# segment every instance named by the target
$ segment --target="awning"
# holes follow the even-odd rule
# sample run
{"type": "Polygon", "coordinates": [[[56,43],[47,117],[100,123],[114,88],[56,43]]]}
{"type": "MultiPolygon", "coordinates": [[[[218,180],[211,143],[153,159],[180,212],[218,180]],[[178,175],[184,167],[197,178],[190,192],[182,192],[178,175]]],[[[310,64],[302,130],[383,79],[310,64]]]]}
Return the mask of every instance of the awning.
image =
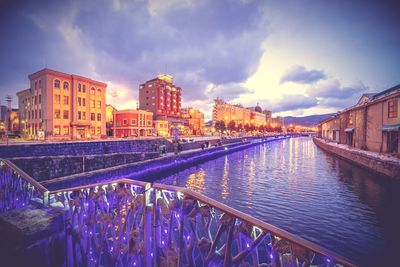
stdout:
{"type": "Polygon", "coordinates": [[[354,128],[347,128],[343,131],[348,132],[353,132],[354,130],[354,128]]]}
{"type": "Polygon", "coordinates": [[[400,124],[396,124],[398,125],[383,125],[381,128],[382,131],[398,131],[400,128],[400,124]]]}

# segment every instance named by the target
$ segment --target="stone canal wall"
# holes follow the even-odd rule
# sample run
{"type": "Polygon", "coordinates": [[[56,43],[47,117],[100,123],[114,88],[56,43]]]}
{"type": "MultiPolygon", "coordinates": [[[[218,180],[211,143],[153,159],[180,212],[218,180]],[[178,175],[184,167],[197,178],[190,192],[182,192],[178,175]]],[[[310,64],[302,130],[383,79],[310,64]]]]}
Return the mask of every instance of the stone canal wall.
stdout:
{"type": "Polygon", "coordinates": [[[75,156],[88,155],[105,154],[120,153],[143,152],[155,151],[155,144],[160,145],[166,145],[168,151],[172,151],[173,149],[171,142],[163,138],[156,138],[154,139],[119,140],[95,141],[69,142],[49,143],[12,144],[8,146],[4,145],[0,145],[0,158],[32,157],[47,156],[75,156]]]}
{"type": "MultiPolygon", "coordinates": [[[[184,169],[217,157],[253,146],[260,144],[260,142],[253,141],[251,142],[240,142],[217,147],[212,147],[204,150],[186,151],[176,155],[167,156],[135,163],[127,164],[105,169],[58,178],[42,182],[43,185],[50,190],[54,190],[104,181],[114,180],[120,178],[127,178],[144,181],[151,182],[160,175],[167,175],[184,169]]],[[[278,138],[271,138],[265,139],[261,142],[269,142],[283,139],[286,137],[280,137],[278,138]]]]}
{"type": "Polygon", "coordinates": [[[345,145],[339,145],[335,143],[329,142],[319,138],[313,138],[314,143],[320,148],[341,158],[349,161],[357,165],[370,170],[376,173],[387,176],[400,181],[400,159],[384,155],[378,153],[351,148],[345,145]]]}
{"type": "Polygon", "coordinates": [[[121,165],[155,158],[160,156],[158,152],[138,152],[134,153],[124,153],[100,155],[74,156],[32,157],[14,158],[10,158],[11,161],[37,181],[43,181],[59,177],[71,175],[121,165]]]}

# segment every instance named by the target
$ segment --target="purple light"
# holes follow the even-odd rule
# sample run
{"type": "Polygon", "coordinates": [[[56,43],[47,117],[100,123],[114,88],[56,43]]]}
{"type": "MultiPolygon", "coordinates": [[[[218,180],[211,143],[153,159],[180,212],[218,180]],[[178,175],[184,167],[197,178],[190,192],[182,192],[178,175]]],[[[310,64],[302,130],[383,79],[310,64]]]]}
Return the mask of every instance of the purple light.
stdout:
{"type": "Polygon", "coordinates": [[[273,254],[270,254],[270,258],[273,259],[273,254]]]}
{"type": "Polygon", "coordinates": [[[189,234],[187,237],[187,240],[191,239],[190,238],[189,234]]]}
{"type": "Polygon", "coordinates": [[[151,257],[153,257],[153,251],[151,254],[151,257]]]}
{"type": "Polygon", "coordinates": [[[165,234],[167,234],[167,230],[166,229],[164,230],[165,234]]]}
{"type": "Polygon", "coordinates": [[[251,247],[250,246],[249,243],[246,244],[247,248],[251,247]]]}
{"type": "Polygon", "coordinates": [[[134,262],[133,265],[136,266],[136,262],[134,262]]]}
{"type": "Polygon", "coordinates": [[[327,257],[327,262],[330,263],[332,261],[328,258],[327,257]]]}
{"type": "Polygon", "coordinates": [[[161,242],[163,246],[165,243],[164,241],[161,242]]]}

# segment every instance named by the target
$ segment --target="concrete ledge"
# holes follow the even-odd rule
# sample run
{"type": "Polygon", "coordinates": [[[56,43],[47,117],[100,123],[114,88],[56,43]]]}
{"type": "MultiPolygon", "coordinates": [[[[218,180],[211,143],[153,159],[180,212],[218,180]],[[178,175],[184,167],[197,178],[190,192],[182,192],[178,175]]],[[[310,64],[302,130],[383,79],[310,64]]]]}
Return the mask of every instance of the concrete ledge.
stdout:
{"type": "Polygon", "coordinates": [[[377,153],[357,149],[348,147],[345,148],[344,145],[339,145],[335,143],[328,142],[323,139],[317,138],[313,138],[314,143],[320,148],[343,159],[347,160],[359,166],[367,169],[378,174],[386,176],[394,179],[400,182],[400,160],[393,158],[377,153]]]}

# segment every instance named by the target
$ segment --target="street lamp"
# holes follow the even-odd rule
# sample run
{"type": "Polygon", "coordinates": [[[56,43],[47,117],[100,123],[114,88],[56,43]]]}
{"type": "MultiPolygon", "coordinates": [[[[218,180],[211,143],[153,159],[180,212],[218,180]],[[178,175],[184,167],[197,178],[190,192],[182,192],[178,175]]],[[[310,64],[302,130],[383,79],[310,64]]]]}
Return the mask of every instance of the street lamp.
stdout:
{"type": "Polygon", "coordinates": [[[116,98],[118,97],[118,93],[117,90],[113,90],[115,91],[111,93],[111,97],[112,96],[114,100],[113,115],[113,136],[115,139],[116,135],[116,98]]]}
{"type": "Polygon", "coordinates": [[[6,100],[7,104],[6,121],[6,143],[8,146],[8,130],[10,123],[10,114],[12,98],[11,95],[7,95],[6,100]]]}

